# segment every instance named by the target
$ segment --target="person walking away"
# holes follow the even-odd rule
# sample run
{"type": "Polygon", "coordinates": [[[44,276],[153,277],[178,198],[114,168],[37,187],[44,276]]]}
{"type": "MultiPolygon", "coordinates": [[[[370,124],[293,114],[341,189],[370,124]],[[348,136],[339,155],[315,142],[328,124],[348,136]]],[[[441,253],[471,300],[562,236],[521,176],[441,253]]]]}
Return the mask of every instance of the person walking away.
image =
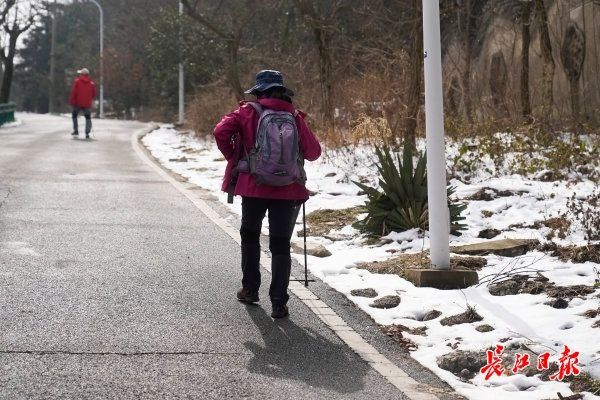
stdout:
{"type": "Polygon", "coordinates": [[[87,68],[83,68],[77,71],[78,76],[74,81],[70,92],[69,103],[72,107],[73,130],[72,135],[73,137],[78,136],[78,116],[80,111],[83,111],[85,118],[85,129],[86,139],[88,138],[92,128],[91,113],[92,102],[95,97],[96,93],[95,85],[89,76],[89,71],[87,68]]]}
{"type": "Polygon", "coordinates": [[[294,92],[284,86],[282,73],[274,70],[261,70],[256,76],[256,84],[244,93],[256,95],[256,102],[241,101],[236,110],[224,116],[216,126],[213,133],[218,147],[227,161],[222,190],[229,193],[229,201],[233,202],[233,195],[242,196],[241,249],[242,287],[237,293],[237,300],[248,303],[259,302],[258,292],[261,283],[260,264],[260,236],[263,219],[268,211],[269,233],[269,247],[272,257],[272,274],[269,295],[272,305],[272,318],[282,318],[289,315],[287,304],[289,297],[287,292],[291,269],[290,241],[300,206],[310,197],[305,185],[306,177],[303,167],[304,159],[314,161],[321,155],[321,145],[304,120],[306,114],[295,108],[292,102],[294,92]]]}

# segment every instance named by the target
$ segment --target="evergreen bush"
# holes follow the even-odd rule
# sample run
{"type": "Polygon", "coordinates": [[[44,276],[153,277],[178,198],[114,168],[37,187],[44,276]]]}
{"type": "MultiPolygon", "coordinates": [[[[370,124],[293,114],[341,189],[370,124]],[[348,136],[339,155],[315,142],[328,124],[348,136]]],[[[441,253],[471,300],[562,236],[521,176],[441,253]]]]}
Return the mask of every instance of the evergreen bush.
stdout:
{"type": "MultiPolygon", "coordinates": [[[[377,235],[386,235],[393,231],[400,232],[415,228],[428,229],[428,205],[426,159],[426,154],[420,154],[415,167],[413,167],[413,146],[407,143],[402,151],[402,160],[397,152],[395,159],[388,147],[376,148],[376,154],[378,159],[379,185],[383,192],[359,182],[352,181],[367,194],[368,198],[365,205],[367,209],[367,217],[356,223],[355,227],[362,231],[377,235]]],[[[459,222],[466,219],[460,215],[466,209],[466,205],[450,200],[454,192],[454,187],[448,187],[448,199],[451,232],[457,234],[467,226],[459,222]]]]}

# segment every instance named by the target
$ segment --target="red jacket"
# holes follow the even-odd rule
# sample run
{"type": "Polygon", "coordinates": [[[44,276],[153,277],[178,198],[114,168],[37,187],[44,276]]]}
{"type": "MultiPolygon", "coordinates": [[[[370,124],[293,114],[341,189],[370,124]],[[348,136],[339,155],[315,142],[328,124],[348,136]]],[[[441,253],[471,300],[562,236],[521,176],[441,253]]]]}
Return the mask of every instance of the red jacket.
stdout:
{"type": "Polygon", "coordinates": [[[74,107],[87,108],[91,108],[93,100],[96,94],[95,85],[88,75],[79,75],[74,81],[71,90],[69,98],[69,104],[74,107]]]}
{"type": "MultiPolygon", "coordinates": [[[[259,116],[255,109],[246,101],[242,101],[239,108],[226,116],[216,125],[213,133],[218,147],[228,162],[226,168],[222,188],[225,193],[231,180],[232,168],[236,165],[240,155],[242,147],[239,139],[240,135],[243,141],[244,148],[251,149],[254,144],[259,116]]],[[[257,185],[253,176],[248,173],[240,172],[233,194],[242,196],[273,199],[305,200],[310,196],[304,184],[295,183],[280,187],[257,185]]],[[[299,111],[296,119],[299,135],[299,143],[304,159],[311,161],[317,160],[321,153],[321,147],[318,140],[308,127],[304,120],[305,114],[299,111]]],[[[294,106],[286,101],[270,98],[257,100],[264,107],[273,110],[295,112],[294,106]]]]}

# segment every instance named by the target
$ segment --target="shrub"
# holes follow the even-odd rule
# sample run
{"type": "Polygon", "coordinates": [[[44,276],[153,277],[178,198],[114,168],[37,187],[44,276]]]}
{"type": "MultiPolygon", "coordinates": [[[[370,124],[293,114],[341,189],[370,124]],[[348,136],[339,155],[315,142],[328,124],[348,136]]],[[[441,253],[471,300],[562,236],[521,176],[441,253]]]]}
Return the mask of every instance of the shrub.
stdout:
{"type": "Polygon", "coordinates": [[[586,199],[578,199],[575,193],[568,199],[566,204],[567,210],[563,215],[564,218],[569,219],[575,219],[583,229],[584,233],[584,238],[590,242],[593,241],[600,240],[600,191],[596,190],[586,199]]]}
{"type": "MultiPolygon", "coordinates": [[[[408,144],[403,148],[402,161],[398,152],[395,161],[388,147],[381,149],[376,146],[376,152],[379,163],[377,167],[380,175],[379,184],[383,192],[359,182],[353,182],[369,196],[366,203],[367,217],[361,221],[357,222],[354,226],[362,231],[378,235],[385,235],[393,231],[403,231],[415,228],[427,229],[428,219],[426,155],[422,153],[418,158],[416,167],[413,167],[413,147],[408,144]]],[[[448,191],[451,231],[455,233],[465,229],[465,225],[458,222],[465,219],[460,214],[466,209],[466,205],[450,201],[450,198],[454,192],[454,188],[448,186],[448,191]]]]}

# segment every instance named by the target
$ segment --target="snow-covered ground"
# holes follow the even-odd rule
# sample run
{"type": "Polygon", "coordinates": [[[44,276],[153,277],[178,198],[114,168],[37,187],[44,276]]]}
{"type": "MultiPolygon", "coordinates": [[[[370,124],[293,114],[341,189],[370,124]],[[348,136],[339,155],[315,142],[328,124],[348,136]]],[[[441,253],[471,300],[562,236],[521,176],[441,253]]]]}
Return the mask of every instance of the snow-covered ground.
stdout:
{"type": "MultiPolygon", "coordinates": [[[[544,304],[551,299],[544,293],[492,296],[484,284],[463,290],[441,290],[417,287],[397,275],[376,274],[356,267],[356,263],[386,260],[403,252],[420,252],[429,248],[428,236],[422,237],[416,230],[389,235],[393,241],[389,244],[368,245],[353,227],[348,226],[337,232],[348,239],[334,241],[319,237],[309,237],[311,241],[323,244],[333,255],[325,258],[308,257],[310,272],[346,296],[381,325],[401,324],[409,328],[426,327],[426,336],[402,333],[419,346],[412,356],[437,374],[469,399],[520,399],[527,400],[556,398],[556,393],[572,394],[567,382],[543,381],[538,377],[509,373],[486,381],[479,372],[473,380],[462,380],[437,365],[437,357],[458,350],[484,351],[498,344],[525,343],[538,354],[550,350],[552,361],[557,361],[564,345],[579,353],[579,366],[596,379],[600,379],[600,353],[599,328],[591,328],[596,319],[585,318],[581,313],[599,307],[599,289],[589,295],[573,298],[565,309],[557,309],[544,304]],[[371,307],[373,298],[351,296],[351,289],[375,288],[379,298],[388,295],[399,295],[402,301],[396,308],[381,309],[371,307]],[[470,304],[484,318],[481,322],[445,326],[440,323],[441,318],[463,313],[470,304]],[[423,315],[432,310],[440,310],[443,316],[422,322],[423,315]],[[474,327],[489,323],[495,330],[480,333],[474,327]]],[[[463,199],[484,188],[510,190],[514,194],[487,201],[469,201],[465,212],[467,229],[461,236],[451,237],[451,246],[486,241],[476,237],[486,227],[503,231],[496,239],[511,238],[544,240],[551,228],[527,228],[534,222],[554,217],[565,211],[567,199],[576,193],[578,198],[589,196],[598,186],[586,179],[575,183],[565,181],[543,182],[516,175],[495,177],[482,176],[466,184],[454,179],[457,197],[463,199]],[[503,229],[520,223],[522,228],[503,229]]],[[[348,152],[329,153],[319,161],[307,164],[308,188],[317,193],[306,203],[307,213],[320,209],[341,209],[364,204],[366,196],[358,195],[359,189],[350,181],[361,179],[376,183],[377,177],[371,163],[372,155],[364,147],[348,152]]],[[[225,203],[226,195],[220,192],[225,162],[213,142],[197,139],[187,134],[180,134],[167,125],[143,137],[143,142],[162,164],[196,184],[212,191],[225,203]]],[[[485,256],[487,264],[479,273],[480,281],[505,269],[521,266],[538,270],[553,283],[561,286],[594,284],[600,264],[564,262],[545,253],[532,251],[520,257],[485,256]]],[[[583,245],[587,243],[582,232],[575,223],[562,239],[553,239],[561,245],[583,245]]],[[[233,205],[228,205],[233,212],[241,214],[240,200],[236,199],[233,205]]],[[[585,399],[600,399],[586,392],[585,399]]],[[[453,148],[450,143],[448,152],[452,154],[453,148]]]]}

